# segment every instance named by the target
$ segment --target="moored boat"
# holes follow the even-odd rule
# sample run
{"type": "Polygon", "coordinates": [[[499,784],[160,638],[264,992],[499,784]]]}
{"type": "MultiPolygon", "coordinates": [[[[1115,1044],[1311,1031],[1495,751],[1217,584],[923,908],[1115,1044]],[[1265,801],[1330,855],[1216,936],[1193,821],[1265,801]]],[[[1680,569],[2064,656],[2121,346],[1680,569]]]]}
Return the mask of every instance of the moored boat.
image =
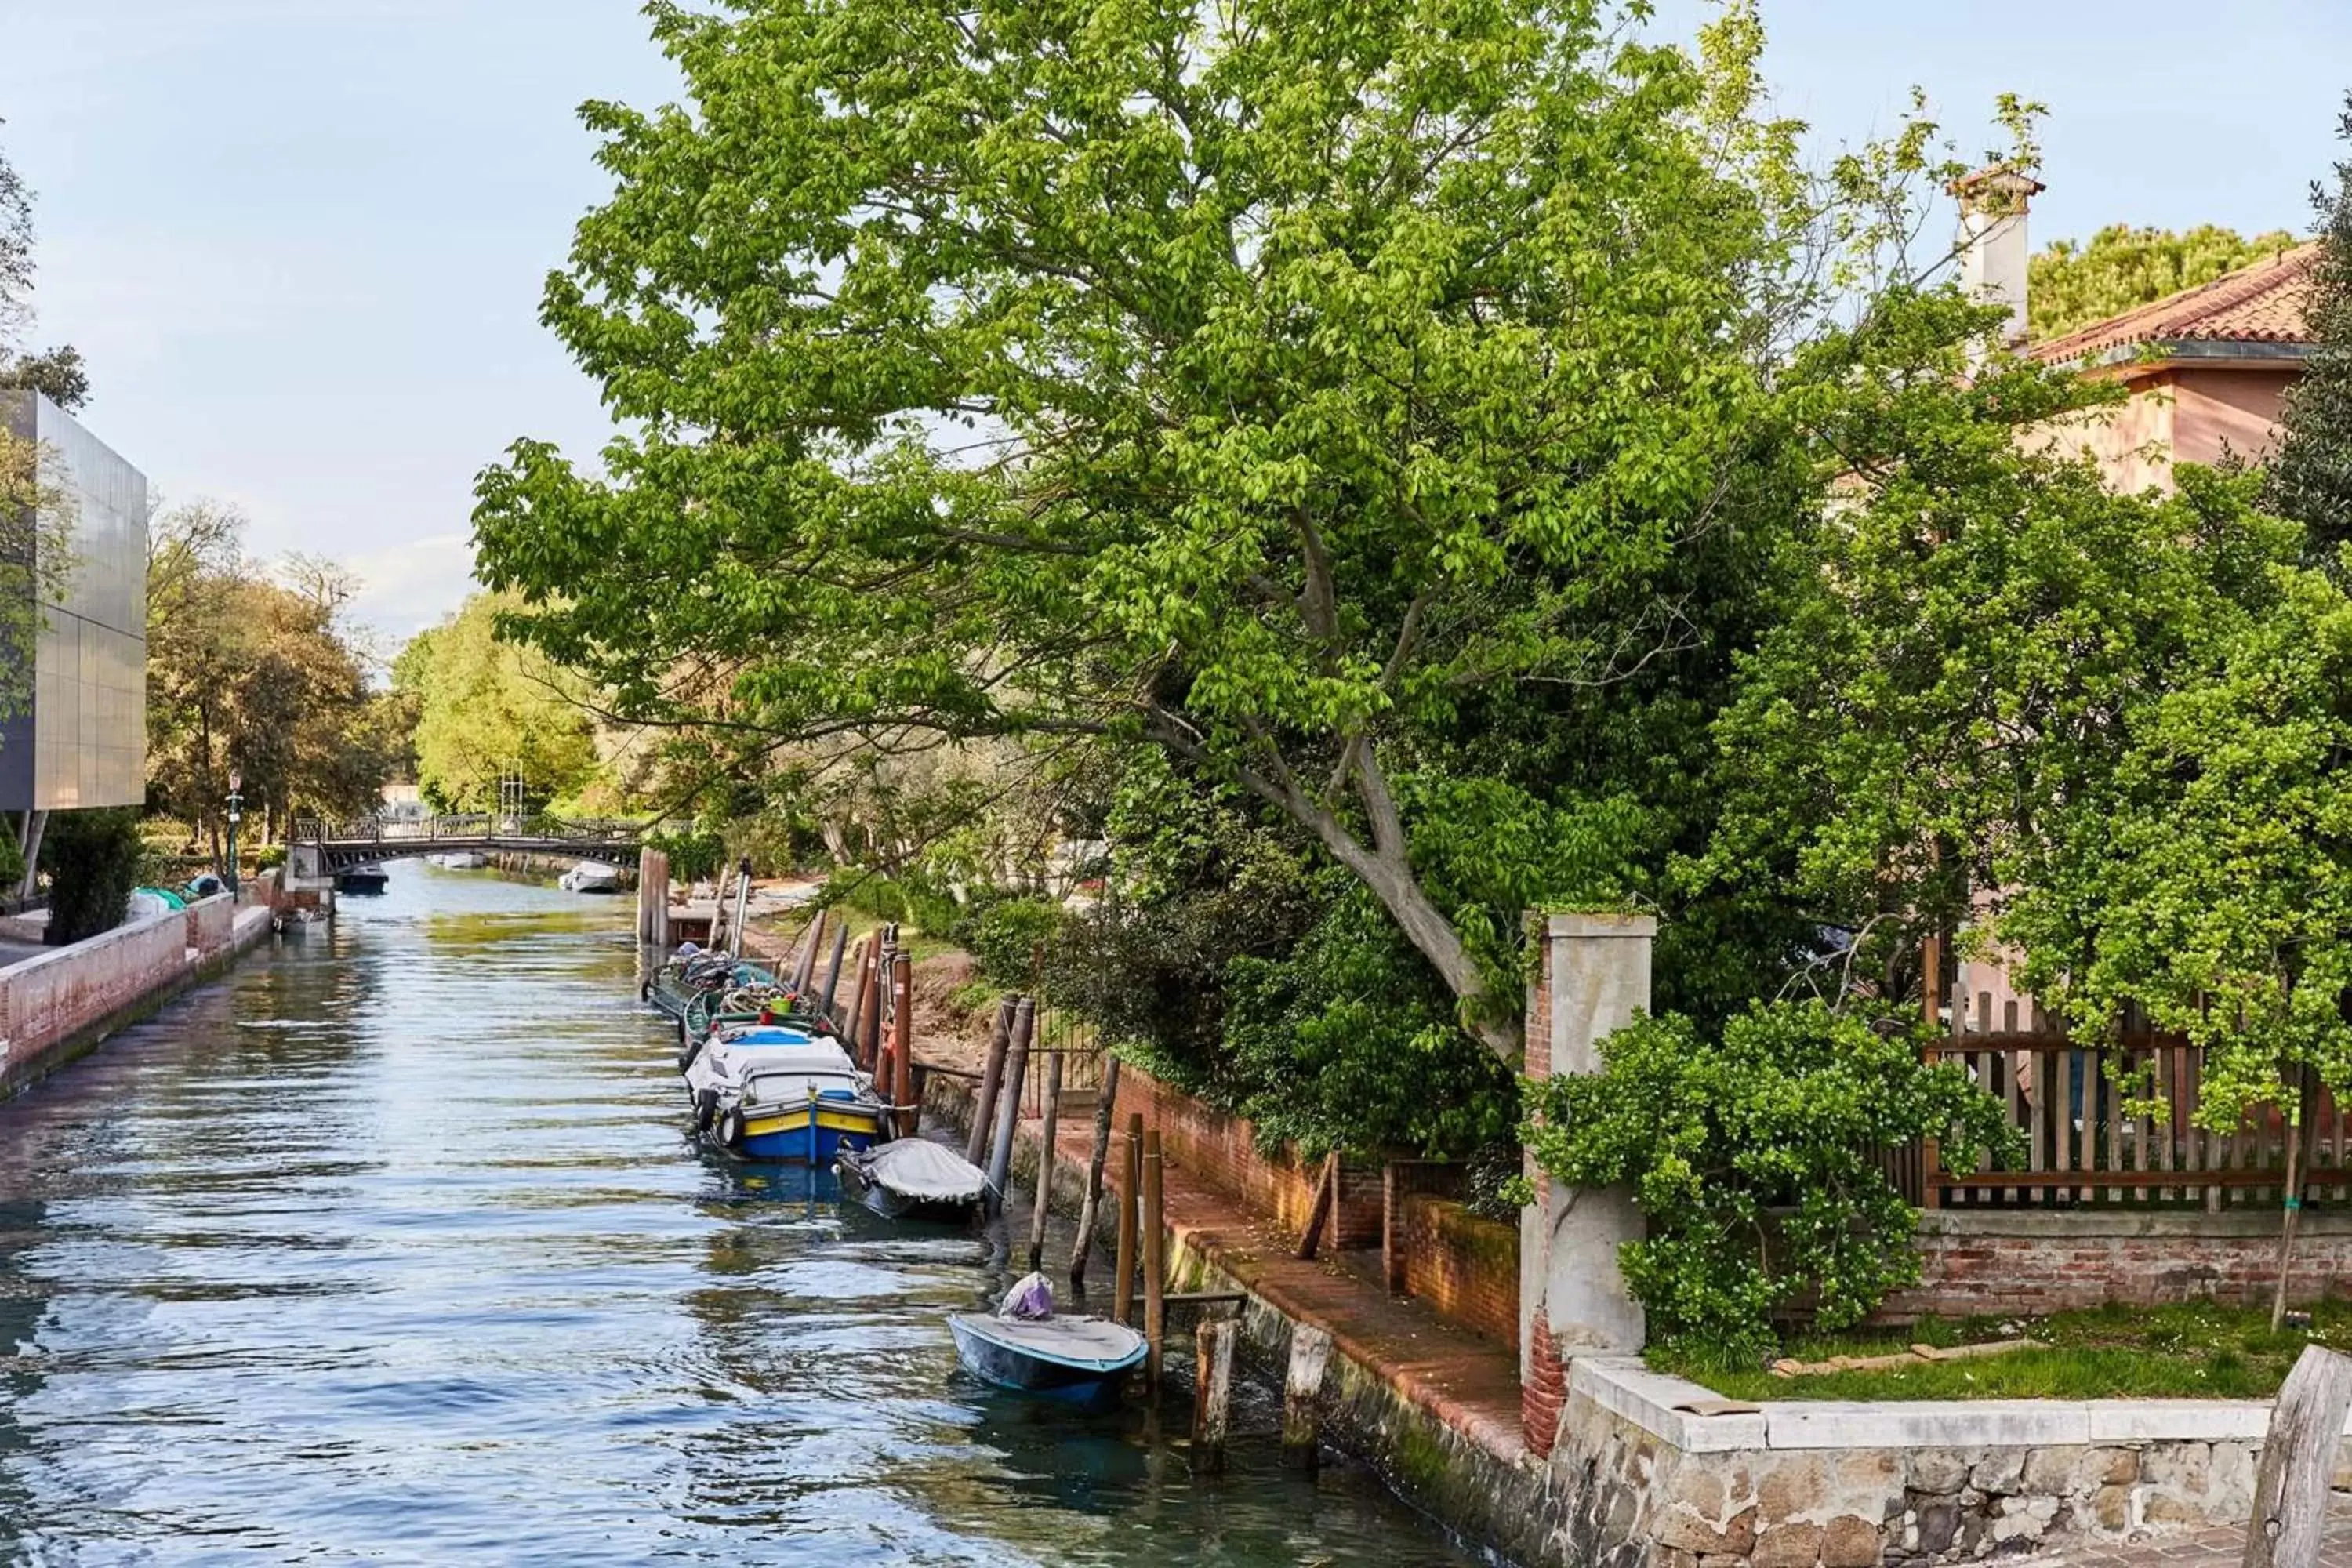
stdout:
{"type": "Polygon", "coordinates": [[[683,1070],[689,1092],[696,1137],[708,1148],[739,1158],[762,1162],[830,1166],[845,1152],[866,1150],[885,1137],[887,1107],[836,1040],[784,1025],[756,1023],[719,1028],[688,1047],[683,1070]]]}
{"type": "Polygon", "coordinates": [[[596,862],[583,860],[559,878],[559,886],[562,890],[583,893],[617,893],[621,884],[621,875],[617,868],[596,862]]]}
{"type": "Polygon", "coordinates": [[[1117,1401],[1129,1372],[1145,1358],[1147,1344],[1141,1333],[1104,1318],[1058,1315],[1034,1320],[976,1314],[950,1314],[949,1321],[961,1363],[970,1373],[996,1387],[1085,1405],[1102,1405],[1117,1401]]]}
{"type": "Polygon", "coordinates": [[[488,857],[481,852],[468,850],[448,852],[432,857],[432,863],[443,868],[456,870],[478,869],[488,866],[488,857]]]}
{"type": "Polygon", "coordinates": [[[905,1138],[866,1150],[845,1150],[835,1163],[844,1193],[885,1217],[951,1222],[966,1221],[980,1209],[987,1190],[986,1173],[947,1148],[920,1138],[905,1138]]]}
{"type": "Polygon", "coordinates": [[[734,958],[724,952],[704,951],[687,943],[643,987],[643,997],[674,1020],[683,1020],[689,1005],[698,998],[742,987],[780,988],[775,975],[763,966],[734,958]]]}
{"type": "Polygon", "coordinates": [[[336,891],[356,895],[373,895],[384,892],[388,883],[388,875],[380,864],[367,863],[347,868],[337,873],[334,884],[336,891]]]}

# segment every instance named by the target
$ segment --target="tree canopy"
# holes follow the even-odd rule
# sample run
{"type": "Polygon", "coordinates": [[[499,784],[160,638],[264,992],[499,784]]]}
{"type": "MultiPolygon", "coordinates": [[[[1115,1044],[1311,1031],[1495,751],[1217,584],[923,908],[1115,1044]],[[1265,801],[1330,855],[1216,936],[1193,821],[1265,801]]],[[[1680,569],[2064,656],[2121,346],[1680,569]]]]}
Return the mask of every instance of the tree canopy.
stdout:
{"type": "Polygon", "coordinates": [[[370,661],[343,616],[356,584],[338,568],[297,557],[268,570],[243,555],[243,518],[230,509],[199,501],[164,513],[151,525],[148,579],[149,807],[188,825],[194,836],[217,837],[229,771],[240,772],[247,808],[264,836],[298,812],[352,816],[372,808],[400,740],[370,679],[370,661]]]}
{"type": "Polygon", "coordinates": [[[2030,258],[2028,277],[2029,332],[2035,340],[2053,338],[2206,282],[2288,249],[2298,241],[2283,229],[2247,237],[2221,226],[2203,225],[2182,232],[2116,224],[2098,230],[2085,245],[2064,239],[2053,242],[2030,258]]]}
{"type": "Polygon", "coordinates": [[[484,579],[525,602],[507,624],[645,721],[713,724],[779,742],[845,736],[887,750],[994,736],[1081,737],[1245,791],[1363,884],[1497,1051],[1515,1049],[1519,911],[1544,903],[1624,900],[1693,828],[1706,714],[1787,534],[1815,514],[1825,458],[1810,433],[1854,377],[1907,376],[1983,326],[1962,311],[1880,332],[1868,354],[1850,336],[1790,367],[1860,276],[1823,252],[1897,230],[1903,182],[1934,180],[1928,127],[1841,162],[1826,190],[1795,174],[1794,130],[1761,109],[1753,14],[1734,7],[1694,51],[1631,42],[1599,4],[1181,1],[1076,8],[1034,0],[950,15],[868,0],[762,0],[723,15],[651,7],[689,102],[657,111],[591,105],[615,186],[548,287],[543,314],[626,423],[596,477],[530,440],[480,479],[475,527],[484,579]]]}
{"type": "MultiPolygon", "coordinates": [[[[2352,539],[2352,156],[2333,169],[2333,181],[2314,185],[2323,246],[2314,275],[2315,289],[2308,311],[2309,329],[2317,350],[2288,393],[2282,425],[2282,437],[2272,468],[2271,504],[2304,523],[2318,553],[2329,555],[2352,539]]],[[[2352,94],[2347,95],[2346,110],[2339,121],[2339,139],[2352,144],[2352,94]]]]}
{"type": "Polygon", "coordinates": [[[413,638],[394,663],[394,687],[414,703],[416,779],[429,797],[448,811],[488,811],[499,805],[499,779],[520,773],[529,800],[536,808],[578,794],[598,775],[599,762],[593,720],[578,700],[581,684],[536,650],[495,637],[496,617],[514,603],[477,593],[449,619],[413,638]]]}

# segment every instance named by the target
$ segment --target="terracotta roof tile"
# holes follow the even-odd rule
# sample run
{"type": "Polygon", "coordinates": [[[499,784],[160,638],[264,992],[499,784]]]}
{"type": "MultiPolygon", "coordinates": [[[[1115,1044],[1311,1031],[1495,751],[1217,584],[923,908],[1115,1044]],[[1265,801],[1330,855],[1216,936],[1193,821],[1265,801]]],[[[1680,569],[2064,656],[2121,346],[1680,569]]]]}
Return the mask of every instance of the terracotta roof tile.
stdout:
{"type": "Polygon", "coordinates": [[[2312,241],[2204,284],[2026,349],[2027,355],[2053,364],[2100,356],[2106,351],[2147,343],[2187,341],[2299,343],[2312,342],[2305,321],[2313,286],[2310,274],[2321,248],[2312,241]]]}

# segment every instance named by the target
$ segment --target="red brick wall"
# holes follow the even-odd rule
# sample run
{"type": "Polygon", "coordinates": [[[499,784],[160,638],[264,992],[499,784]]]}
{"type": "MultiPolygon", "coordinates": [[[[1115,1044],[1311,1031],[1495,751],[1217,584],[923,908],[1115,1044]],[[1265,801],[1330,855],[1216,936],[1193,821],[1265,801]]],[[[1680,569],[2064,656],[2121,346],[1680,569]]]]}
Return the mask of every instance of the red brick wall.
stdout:
{"type": "Polygon", "coordinates": [[[1554,1447],[1566,1392],[1566,1369],[1552,1342],[1547,1315],[1538,1310],[1534,1316],[1528,1373],[1522,1386],[1523,1435],[1530,1450],[1539,1458],[1549,1458],[1554,1447]]]}
{"type": "Polygon", "coordinates": [[[1518,1342],[1518,1231],[1517,1226],[1478,1217],[1459,1202],[1427,1194],[1412,1194],[1401,1200],[1402,1269],[1407,1293],[1431,1306],[1440,1317],[1516,1349],[1518,1342]]]}
{"type": "MultiPolygon", "coordinates": [[[[1889,1297],[1879,1316],[1896,1322],[1922,1316],[2035,1315],[2114,1304],[2149,1305],[2209,1299],[2232,1304],[2267,1303],[2275,1279],[2278,1215],[2274,1209],[2252,1209],[2213,1215],[2191,1212],[2132,1212],[2120,1211],[1932,1212],[1922,1217],[1920,1240],[1923,1268],[1920,1286],[1889,1297]]],[[[2300,1232],[2290,1294],[2300,1302],[2352,1293],[2352,1215],[2307,1212],[2300,1232]]]]}
{"type": "MultiPolygon", "coordinates": [[[[1131,1113],[1141,1112],[1147,1129],[1160,1131],[1164,1157],[1177,1167],[1296,1233],[1304,1231],[1322,1170],[1320,1162],[1302,1164],[1290,1149],[1261,1151],[1252,1123],[1207,1107],[1128,1064],[1121,1067],[1115,1107],[1115,1129],[1125,1130],[1131,1113]]],[[[1339,1247],[1378,1247],[1381,1239],[1382,1173],[1379,1165],[1343,1163],[1335,1210],[1324,1232],[1326,1244],[1339,1247]]]]}

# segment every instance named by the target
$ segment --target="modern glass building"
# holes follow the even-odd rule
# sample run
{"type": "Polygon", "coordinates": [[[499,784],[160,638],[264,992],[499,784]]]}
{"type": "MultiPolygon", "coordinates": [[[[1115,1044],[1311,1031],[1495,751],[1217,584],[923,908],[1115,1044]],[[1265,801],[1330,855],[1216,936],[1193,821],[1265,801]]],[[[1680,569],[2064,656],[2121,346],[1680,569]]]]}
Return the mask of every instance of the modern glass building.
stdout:
{"type": "MultiPolygon", "coordinates": [[[[0,726],[0,810],[41,812],[142,804],[145,779],[146,575],[148,485],[144,476],[37,392],[0,390],[0,426],[39,448],[45,484],[66,498],[58,511],[69,527],[69,558],[61,594],[43,605],[31,651],[31,705],[0,726]]],[[[0,657],[22,659],[25,649],[0,650],[0,657]]]]}

